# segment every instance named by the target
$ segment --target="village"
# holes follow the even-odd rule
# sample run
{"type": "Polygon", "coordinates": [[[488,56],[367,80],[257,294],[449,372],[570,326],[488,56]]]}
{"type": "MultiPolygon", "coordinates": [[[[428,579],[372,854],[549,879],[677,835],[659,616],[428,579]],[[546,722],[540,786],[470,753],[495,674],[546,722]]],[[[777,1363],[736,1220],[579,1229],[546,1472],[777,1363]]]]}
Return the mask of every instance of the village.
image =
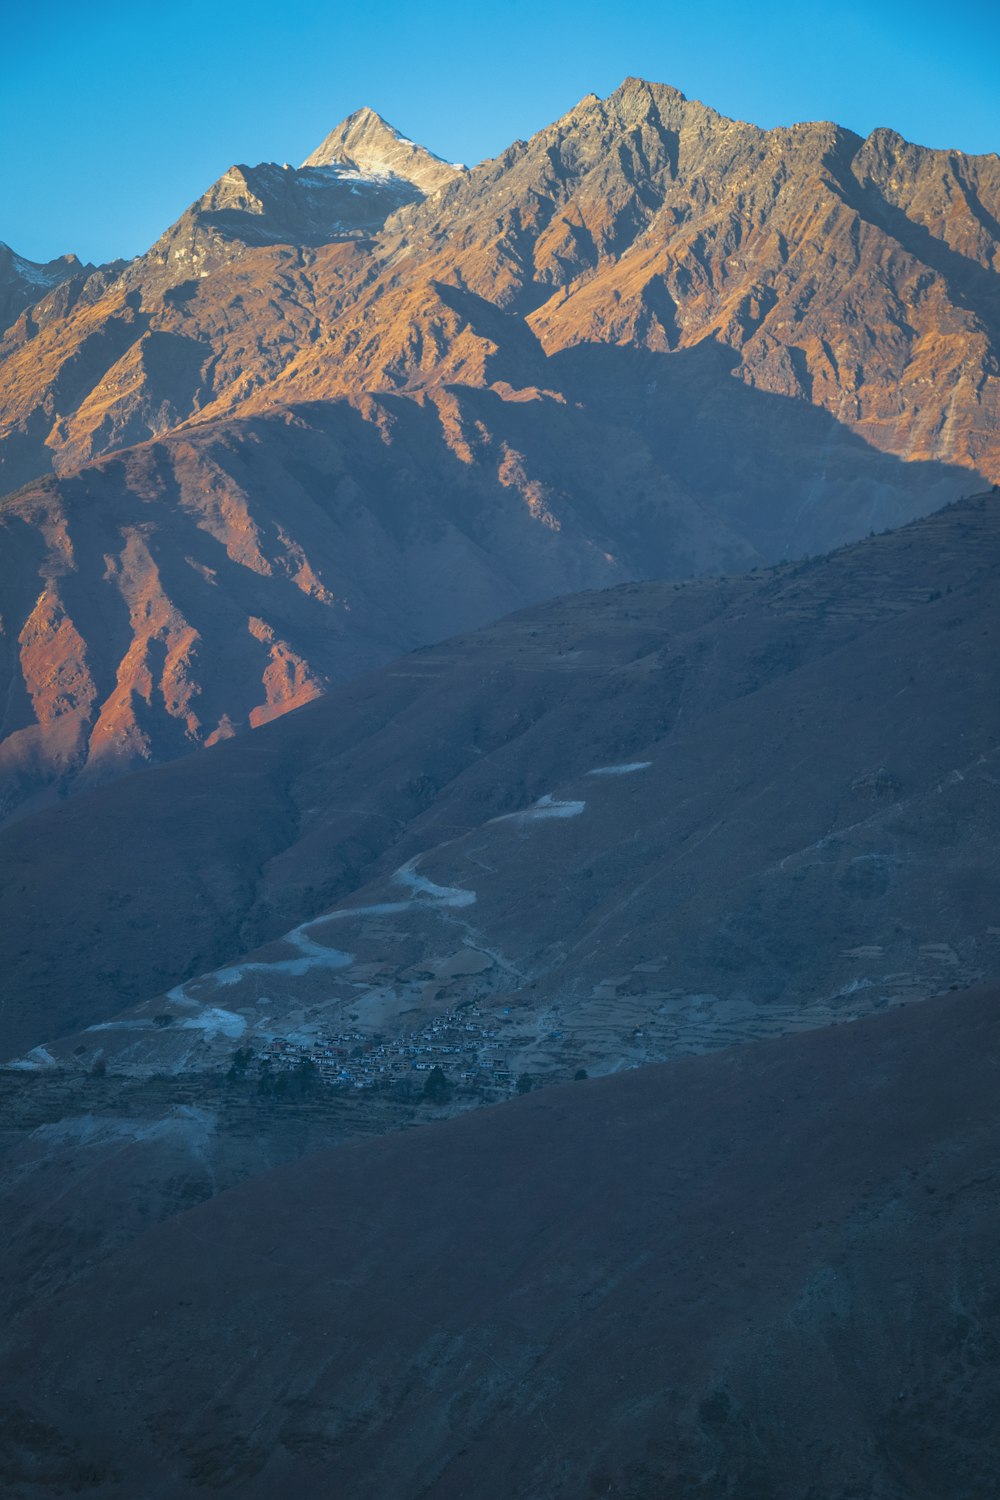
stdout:
{"type": "Polygon", "coordinates": [[[391,1037],[354,1030],[312,1038],[273,1036],[253,1057],[262,1072],[282,1075],[313,1066],[323,1082],[332,1087],[361,1089],[386,1087],[396,1084],[424,1083],[435,1068],[440,1068],[449,1083],[511,1091],[517,1086],[506,1055],[507,1048],[499,1026],[484,1018],[476,1002],[465,1002],[453,1010],[427,1021],[421,1029],[391,1037]]]}

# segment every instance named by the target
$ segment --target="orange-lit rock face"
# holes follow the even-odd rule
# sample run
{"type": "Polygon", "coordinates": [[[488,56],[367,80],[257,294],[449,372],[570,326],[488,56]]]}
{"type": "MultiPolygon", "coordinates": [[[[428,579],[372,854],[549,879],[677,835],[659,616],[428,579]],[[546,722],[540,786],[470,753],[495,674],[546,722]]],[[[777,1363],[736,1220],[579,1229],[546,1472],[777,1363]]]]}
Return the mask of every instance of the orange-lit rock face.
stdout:
{"type": "Polygon", "coordinates": [[[1000,476],[999,160],[919,149],[883,129],[866,140],[822,122],[767,132],[723,117],[667,87],[630,80],[604,102],[591,95],[554,125],[467,173],[436,160],[365,110],[343,123],[301,169],[234,167],[141,258],[123,271],[67,280],[21,317],[0,343],[0,485],[8,491],[53,469],[61,476],[5,502],[2,572],[5,809],[58,779],[100,774],[216,741],[308,700],[328,685],[393,654],[549,595],[635,576],[731,568],[823,548],[899,522],[1000,476]]]}
{"type": "Polygon", "coordinates": [[[251,709],[247,719],[251,727],[257,727],[293,708],[299,707],[322,694],[326,680],[313,674],[308,664],[284,642],[276,638],[274,630],[264,621],[252,616],[247,624],[251,635],[268,648],[270,659],[262,674],[262,681],[266,694],[266,702],[251,709]]]}
{"type": "MultiPolygon", "coordinates": [[[[166,431],[184,418],[379,389],[457,382],[531,384],[523,367],[531,328],[547,354],[594,341],[658,351],[688,349],[709,338],[733,352],[739,377],[760,388],[818,404],[889,452],[964,463],[994,477],[1000,472],[997,447],[1000,161],[928,150],[879,129],[866,141],[831,124],[810,124],[768,132],[721,116],[666,87],[631,80],[604,102],[591,95],[555,125],[466,174],[428,157],[413,168],[416,197],[359,241],[309,218],[289,183],[234,197],[229,173],[152,250],[106,290],[98,276],[67,313],[49,318],[44,301],[3,342],[2,453],[15,484],[53,463],[62,471],[115,447],[166,431]],[[200,242],[238,200],[252,228],[228,228],[207,268],[193,266],[200,242]],[[274,243],[259,243],[258,222],[270,225],[277,201],[283,214],[274,243]],[[492,321],[477,299],[514,316],[492,321]]],[[[375,154],[420,153],[362,110],[309,159],[352,171],[352,149],[370,169],[375,154]]],[[[541,359],[540,386],[559,384],[541,359]]]]}
{"type": "Polygon", "coordinates": [[[49,727],[62,717],[80,716],[86,720],[96,697],[96,687],[88,670],[86,645],[64,607],[55,585],[49,585],[44,590],[18,637],[22,675],[39,726],[49,727]]]}

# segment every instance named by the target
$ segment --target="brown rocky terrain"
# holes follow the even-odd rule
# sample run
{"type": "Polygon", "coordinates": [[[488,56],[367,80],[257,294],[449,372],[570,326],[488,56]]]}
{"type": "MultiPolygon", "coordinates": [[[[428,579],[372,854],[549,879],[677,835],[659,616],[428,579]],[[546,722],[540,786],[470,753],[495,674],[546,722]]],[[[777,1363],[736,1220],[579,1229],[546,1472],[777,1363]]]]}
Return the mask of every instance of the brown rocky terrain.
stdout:
{"type": "Polygon", "coordinates": [[[141,1495],[352,1496],[382,1500],[608,1496],[623,1500],[736,1496],[775,1500],[992,1500],[997,1466],[997,1058],[998,996],[995,988],[923,1002],[875,1019],[541,1092],[495,1110],[322,1153],[260,1177],[149,1231],[5,1331],[0,1473],[15,1500],[88,1493],[105,1500],[141,1495]]]}
{"type": "Polygon", "coordinates": [[[441,162],[365,110],[343,122],[301,168],[234,167],[137,263],[57,288],[20,318],[0,344],[0,457],[7,489],[33,482],[0,508],[7,571],[0,602],[5,656],[2,813],[144,761],[171,757],[284,711],[382,659],[548,596],[643,575],[680,576],[817,552],[927,511],[1000,475],[997,453],[999,159],[923,150],[882,129],[865,141],[828,123],[767,132],[723,117],[667,87],[630,79],[605,101],[591,95],[560,121],[468,172],[441,162]]]}
{"type": "Polygon", "coordinates": [[[859,1013],[997,972],[996,794],[995,593],[1000,507],[988,495],[824,558],[725,580],[629,585],[546,604],[455,642],[414,654],[246,737],[124,780],[9,826],[0,836],[2,1035],[7,1058],[40,1044],[71,1069],[100,1060],[138,1072],[219,1065],[241,1036],[325,1028],[350,1016],[371,1034],[447,1008],[471,992],[515,1009],[518,1056],[555,1077],[584,1064],[592,1071],[859,1013]],[[492,956],[474,981],[427,982],[465,946],[492,956]],[[218,1028],[154,1028],[153,1015],[219,1015],[230,1017],[218,1028]],[[414,872],[440,890],[466,893],[456,907],[398,877],[416,857],[414,872]],[[353,956],[353,967],[331,972],[333,949],[353,956]],[[293,930],[309,922],[308,963],[293,930]],[[153,1000],[184,983],[180,1000],[153,1000]]]}
{"type": "MultiPolygon", "coordinates": [[[[548,353],[594,341],[669,352],[711,340],[730,350],[738,377],[760,388],[812,401],[889,452],[967,464],[995,478],[999,159],[925,150],[883,129],[865,141],[829,123],[769,131],[725,118],[667,87],[631,79],[604,102],[591,95],[559,122],[465,174],[404,141],[369,110],[352,116],[308,159],[304,169],[359,171],[371,189],[388,180],[432,196],[394,215],[351,268],[346,306],[323,283],[322,256],[296,256],[305,286],[315,284],[317,325],[289,359],[277,391],[273,366],[264,359],[262,404],[448,379],[453,338],[435,287],[472,293],[534,327],[548,353]]],[[[33,350],[28,369],[20,369],[25,336],[15,331],[6,345],[7,423],[24,423],[67,359],[79,366],[84,347],[123,318],[121,301],[115,299],[33,350]]],[[[192,265],[156,249],[133,266],[127,279],[145,316],[133,327],[132,340],[151,328],[194,333],[208,309],[190,306],[192,265]]],[[[178,223],[237,206],[255,244],[267,217],[251,191],[226,177],[178,223]]],[[[178,408],[209,413],[246,401],[246,384],[233,388],[223,365],[203,392],[184,391],[178,408]]],[[[272,292],[270,328],[256,320],[259,348],[289,340],[280,323],[285,287],[265,260],[254,277],[272,292]]],[[[54,405],[63,424],[111,367],[98,359],[54,405]]],[[[42,469],[67,445],[50,409],[42,469]]],[[[225,305],[233,293],[227,281],[199,289],[199,303],[225,305]]],[[[293,222],[278,226],[300,249],[314,243],[317,234],[293,222]]],[[[91,455],[121,444],[110,431],[92,438],[91,455]]],[[[191,248],[176,225],[159,244],[191,248]]],[[[66,457],[75,467],[82,454],[72,443],[66,457]]],[[[166,430],[151,421],[148,436],[166,430]]]]}

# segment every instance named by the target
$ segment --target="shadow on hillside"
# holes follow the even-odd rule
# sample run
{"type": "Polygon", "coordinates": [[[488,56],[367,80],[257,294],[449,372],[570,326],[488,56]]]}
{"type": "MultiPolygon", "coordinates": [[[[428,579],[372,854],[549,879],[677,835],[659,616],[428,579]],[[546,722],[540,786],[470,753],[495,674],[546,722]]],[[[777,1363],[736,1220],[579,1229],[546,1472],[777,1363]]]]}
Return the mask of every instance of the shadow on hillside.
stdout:
{"type": "Polygon", "coordinates": [[[550,356],[554,384],[613,426],[634,431],[655,458],[706,510],[744,537],[765,561],[819,553],[874,532],[896,527],[984,486],[982,475],[956,464],[905,460],[876,448],[820,407],[748,386],[735,374],[738,358],[730,349],[707,340],[693,348],[666,354],[599,344],[582,345],[550,356]]]}
{"type": "Polygon", "coordinates": [[[489,374],[519,387],[561,392],[569,402],[507,402],[501,423],[497,393],[461,386],[452,387],[494,426],[512,434],[530,469],[600,530],[607,549],[640,572],[670,574],[686,561],[694,568],[705,565],[684,542],[684,532],[695,522],[681,515],[687,498],[725,533],[732,552],[746,548],[760,561],[822,552],[868,534],[900,525],[984,486],[983,476],[958,464],[903,459],[877,448],[820,406],[748,385],[738,377],[736,352],[709,339],[693,347],[662,354],[635,347],[590,342],[549,356],[523,319],[466,290],[437,284],[440,298],[466,321],[475,335],[496,345],[489,374]],[[609,505],[594,504],[588,492],[603,467],[606,493],[627,471],[643,493],[609,505]],[[662,512],[664,503],[676,512],[673,526],[662,512]],[[573,463],[585,451],[586,464],[573,463]]]}

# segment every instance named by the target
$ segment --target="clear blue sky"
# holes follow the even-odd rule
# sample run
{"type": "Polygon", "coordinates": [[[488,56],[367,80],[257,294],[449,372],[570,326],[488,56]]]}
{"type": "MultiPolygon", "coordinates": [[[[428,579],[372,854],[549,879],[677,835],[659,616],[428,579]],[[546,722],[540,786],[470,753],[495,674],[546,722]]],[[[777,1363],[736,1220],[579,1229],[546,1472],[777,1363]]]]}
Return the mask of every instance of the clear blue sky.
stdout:
{"type": "Polygon", "coordinates": [[[494,0],[491,4],[430,0],[336,3],[332,0],[171,0],[160,6],[141,0],[49,0],[40,13],[23,4],[7,9],[0,26],[0,238],[30,258],[45,259],[69,249],[92,261],[139,253],[233,161],[301,160],[342,116],[367,103],[408,134],[449,159],[476,162],[551,121],[591,90],[605,96],[629,73],[671,84],[723,112],[767,126],[805,119],[832,118],[862,134],[884,124],[923,144],[983,152],[1000,150],[1000,5],[994,0],[848,0],[792,4],[729,0],[642,3],[638,0],[494,0]]]}

